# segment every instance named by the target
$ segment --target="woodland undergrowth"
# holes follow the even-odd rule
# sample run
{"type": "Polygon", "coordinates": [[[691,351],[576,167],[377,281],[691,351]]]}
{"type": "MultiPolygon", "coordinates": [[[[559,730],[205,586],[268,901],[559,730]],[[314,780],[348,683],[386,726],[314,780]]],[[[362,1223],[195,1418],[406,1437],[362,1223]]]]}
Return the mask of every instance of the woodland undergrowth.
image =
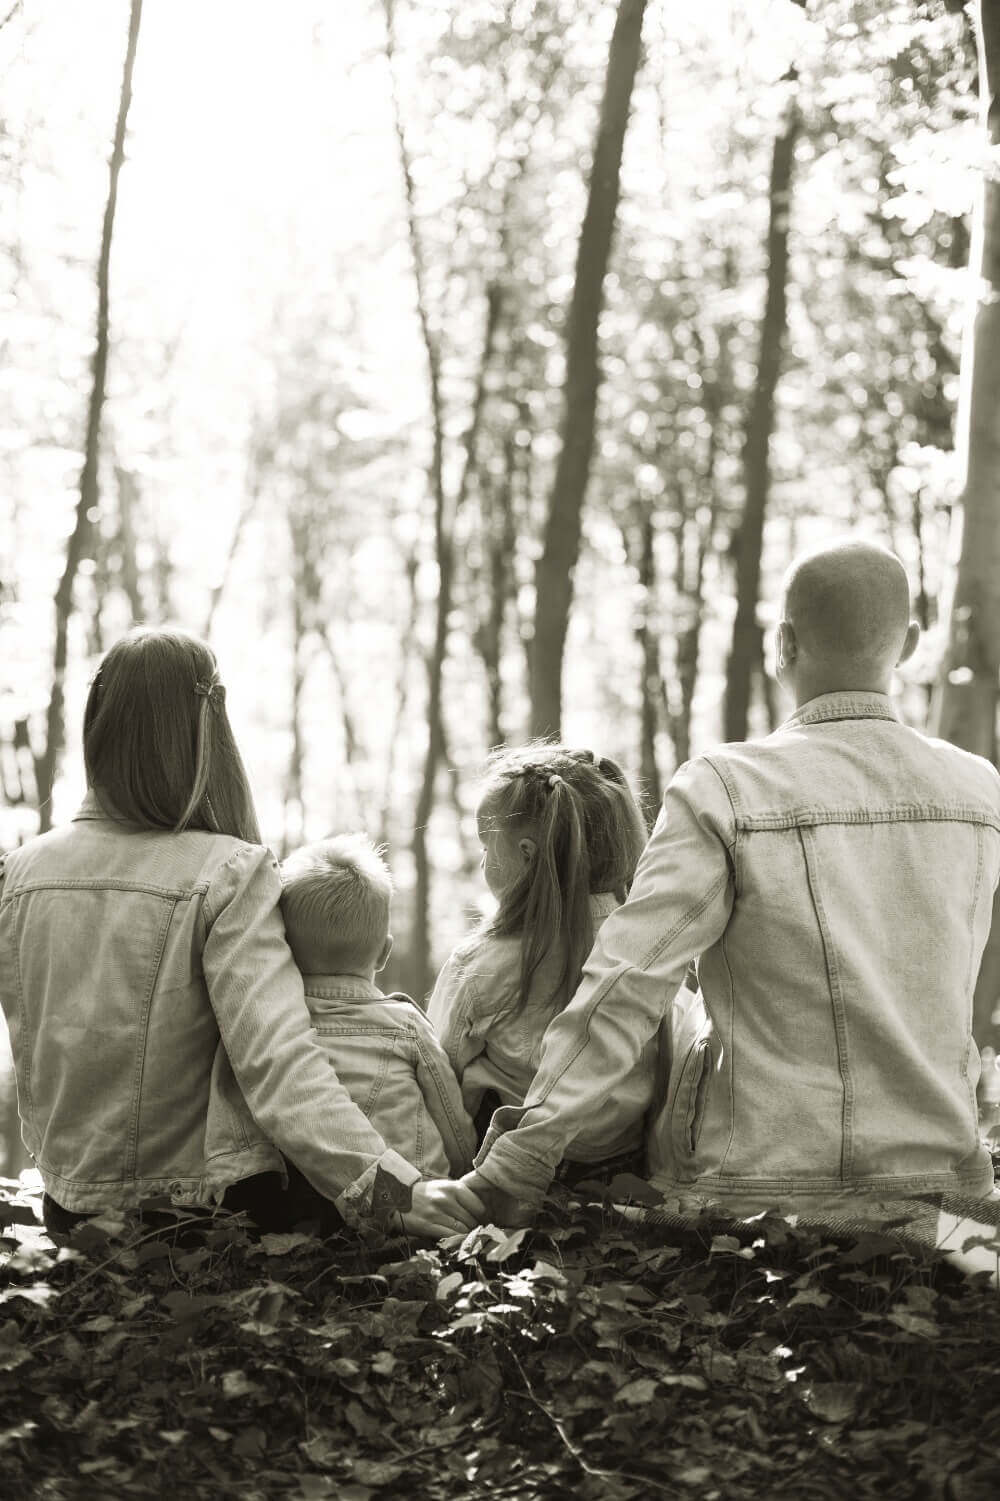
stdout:
{"type": "Polygon", "coordinates": [[[708,1219],[680,1232],[601,1203],[552,1200],[531,1232],[487,1227],[437,1246],[346,1230],[324,1242],[307,1233],[257,1236],[241,1219],[177,1217],[175,1229],[110,1218],[83,1226],[58,1250],[43,1236],[33,1190],[10,1180],[0,1190],[0,1488],[10,1498],[226,1497],[353,1501],[481,1497],[615,1501],[670,1496],[739,1501],[759,1497],[993,1501],[1000,1467],[1000,1294],[985,1281],[880,1234],[835,1240],[769,1215],[722,1232],[708,1219]]]}

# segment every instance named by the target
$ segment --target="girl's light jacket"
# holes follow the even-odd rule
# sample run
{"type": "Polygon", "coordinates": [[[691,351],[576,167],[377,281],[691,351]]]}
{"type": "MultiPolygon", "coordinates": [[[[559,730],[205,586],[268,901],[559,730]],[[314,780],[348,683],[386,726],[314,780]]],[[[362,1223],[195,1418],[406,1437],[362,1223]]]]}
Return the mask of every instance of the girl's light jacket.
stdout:
{"type": "Polygon", "coordinates": [[[978,1135],[976,1094],[981,1062],[972,1034],[973,991],[990,926],[1000,867],[1000,776],[989,762],[901,725],[883,694],[838,692],[814,698],[765,740],[727,745],[680,768],[673,780],[626,902],[602,927],[576,996],[547,1031],[540,1067],[522,1108],[499,1111],[478,1160],[478,1170],[495,1186],[525,1200],[543,1194],[567,1141],[634,1068],[692,959],[697,957],[702,1001],[685,994],[675,1008],[674,1057],[663,1057],[663,1097],[649,1140],[655,1180],[666,1192],[747,1207],[857,1193],[892,1196],[941,1192],[983,1196],[994,1186],[990,1154],[978,1135]]]}
{"type": "Polygon", "coordinates": [[[382,1207],[372,1196],[393,1197],[393,1187],[377,1171],[408,1185],[421,1173],[387,1146],[340,1084],[312,1030],[301,978],[286,942],[278,907],[280,879],[275,858],[263,847],[205,832],[149,831],[107,816],[91,791],[71,824],[30,841],[7,856],[0,886],[0,995],[14,1055],[23,1138],[52,1197],[69,1211],[94,1211],[165,1193],[188,1200],[207,1200],[244,1176],[284,1168],[277,1145],[348,1218],[382,1207]]]}
{"type": "MultiPolygon", "coordinates": [[[[554,954],[543,960],[533,979],[527,1005],[521,1010],[512,1009],[520,974],[521,938],[476,933],[457,947],[441,970],[428,1004],[428,1016],[461,1083],[465,1109],[474,1117],[487,1090],[497,1093],[503,1106],[521,1106],[542,1056],[543,1035],[554,1014],[549,998],[558,978],[558,958],[554,954]]],[[[561,1153],[572,1162],[596,1162],[629,1150],[641,1141],[645,1114],[654,1097],[658,1043],[654,1037],[638,1054],[634,1067],[597,1101],[561,1153]]],[[[602,893],[591,896],[591,912],[595,932],[619,904],[614,894],[602,893]]]]}

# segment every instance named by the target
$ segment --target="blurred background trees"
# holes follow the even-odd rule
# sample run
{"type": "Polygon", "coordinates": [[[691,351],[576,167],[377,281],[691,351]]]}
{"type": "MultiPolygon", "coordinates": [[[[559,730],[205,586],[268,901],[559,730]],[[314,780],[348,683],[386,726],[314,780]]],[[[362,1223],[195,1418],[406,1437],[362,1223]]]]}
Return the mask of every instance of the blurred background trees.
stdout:
{"type": "MultiPolygon", "coordinates": [[[[998,550],[996,308],[981,297],[961,354],[969,288],[996,284],[996,7],[984,6],[980,61],[971,19],[954,0],[701,0],[696,7],[611,0],[352,0],[330,5],[145,0],[123,147],[122,70],[139,5],[22,1],[0,28],[0,341],[0,636],[0,846],[69,816],[83,790],[77,726],[97,656],[133,620],[175,620],[212,638],[269,841],[279,850],[335,829],[364,828],[387,844],[398,887],[392,984],[418,994],[484,902],[473,816],[477,775],[489,746],[546,726],[622,759],[641,785],[650,817],[675,765],[728,734],[763,733],[785,712],[764,661],[782,573],[795,549],[857,526],[895,546],[908,566],[925,642],[901,682],[900,710],[915,725],[937,721],[964,744],[957,699],[979,693],[974,748],[995,748],[998,550]],[[118,191],[109,257],[101,259],[110,162],[118,191]],[[103,384],[99,457],[86,438],[97,374],[103,384]],[[960,573],[953,532],[962,494],[972,522],[960,573]],[[65,749],[50,732],[50,702],[65,689],[65,749]],[[66,628],[64,677],[54,603],[60,583],[66,628]]],[[[984,1041],[995,996],[982,994],[978,1024],[984,1041]]]]}

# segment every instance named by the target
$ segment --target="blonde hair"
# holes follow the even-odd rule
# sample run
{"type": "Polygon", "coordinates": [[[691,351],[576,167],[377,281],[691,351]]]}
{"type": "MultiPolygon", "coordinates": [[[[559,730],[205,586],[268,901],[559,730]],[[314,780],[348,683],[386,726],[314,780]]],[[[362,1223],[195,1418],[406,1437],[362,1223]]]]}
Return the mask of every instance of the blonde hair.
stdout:
{"type": "Polygon", "coordinates": [[[536,840],[537,856],[500,897],[499,909],[485,931],[498,936],[521,935],[520,975],[511,1010],[520,1011],[527,1003],[532,980],[541,963],[553,952],[562,957],[559,978],[548,1000],[554,1011],[566,1005],[580,982],[583,965],[595,939],[589,896],[608,891],[624,902],[647,837],[645,822],[620,765],[609,758],[596,759],[592,752],[538,741],[518,749],[502,749],[491,758],[478,813],[488,828],[536,840]]]}
{"type": "Polygon", "coordinates": [[[334,836],[305,846],[291,853],[281,865],[282,891],[280,903],[290,947],[303,973],[362,973],[377,966],[389,932],[389,917],[393,883],[381,849],[362,834],[334,836]]]}
{"type": "Polygon", "coordinates": [[[83,749],[88,782],[111,812],[143,827],[178,832],[188,828],[206,830],[260,843],[259,827],[247,776],[232,732],[214,653],[200,638],[178,629],[138,627],[119,639],[105,655],[92,682],[84,711],[83,749]]]}

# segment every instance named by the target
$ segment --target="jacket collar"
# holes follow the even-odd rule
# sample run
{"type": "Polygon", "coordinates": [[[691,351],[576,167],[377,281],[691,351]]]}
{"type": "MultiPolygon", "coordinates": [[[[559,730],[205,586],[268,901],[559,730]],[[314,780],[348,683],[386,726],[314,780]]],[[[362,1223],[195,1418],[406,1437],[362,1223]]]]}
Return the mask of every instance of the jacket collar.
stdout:
{"type": "Polygon", "coordinates": [[[382,1000],[386,998],[378,986],[362,977],[351,975],[336,975],[304,974],[303,981],[305,993],[312,998],[328,1000],[352,1000],[357,1001],[382,1000]]]}
{"type": "Polygon", "coordinates": [[[888,696],[880,693],[861,691],[842,691],[824,694],[814,698],[799,707],[779,728],[785,729],[801,725],[849,719],[879,719],[898,723],[899,719],[888,696]]]}
{"type": "Polygon", "coordinates": [[[93,787],[88,787],[86,794],[72,821],[79,821],[94,820],[124,822],[121,818],[115,819],[100,802],[93,787]]]}

